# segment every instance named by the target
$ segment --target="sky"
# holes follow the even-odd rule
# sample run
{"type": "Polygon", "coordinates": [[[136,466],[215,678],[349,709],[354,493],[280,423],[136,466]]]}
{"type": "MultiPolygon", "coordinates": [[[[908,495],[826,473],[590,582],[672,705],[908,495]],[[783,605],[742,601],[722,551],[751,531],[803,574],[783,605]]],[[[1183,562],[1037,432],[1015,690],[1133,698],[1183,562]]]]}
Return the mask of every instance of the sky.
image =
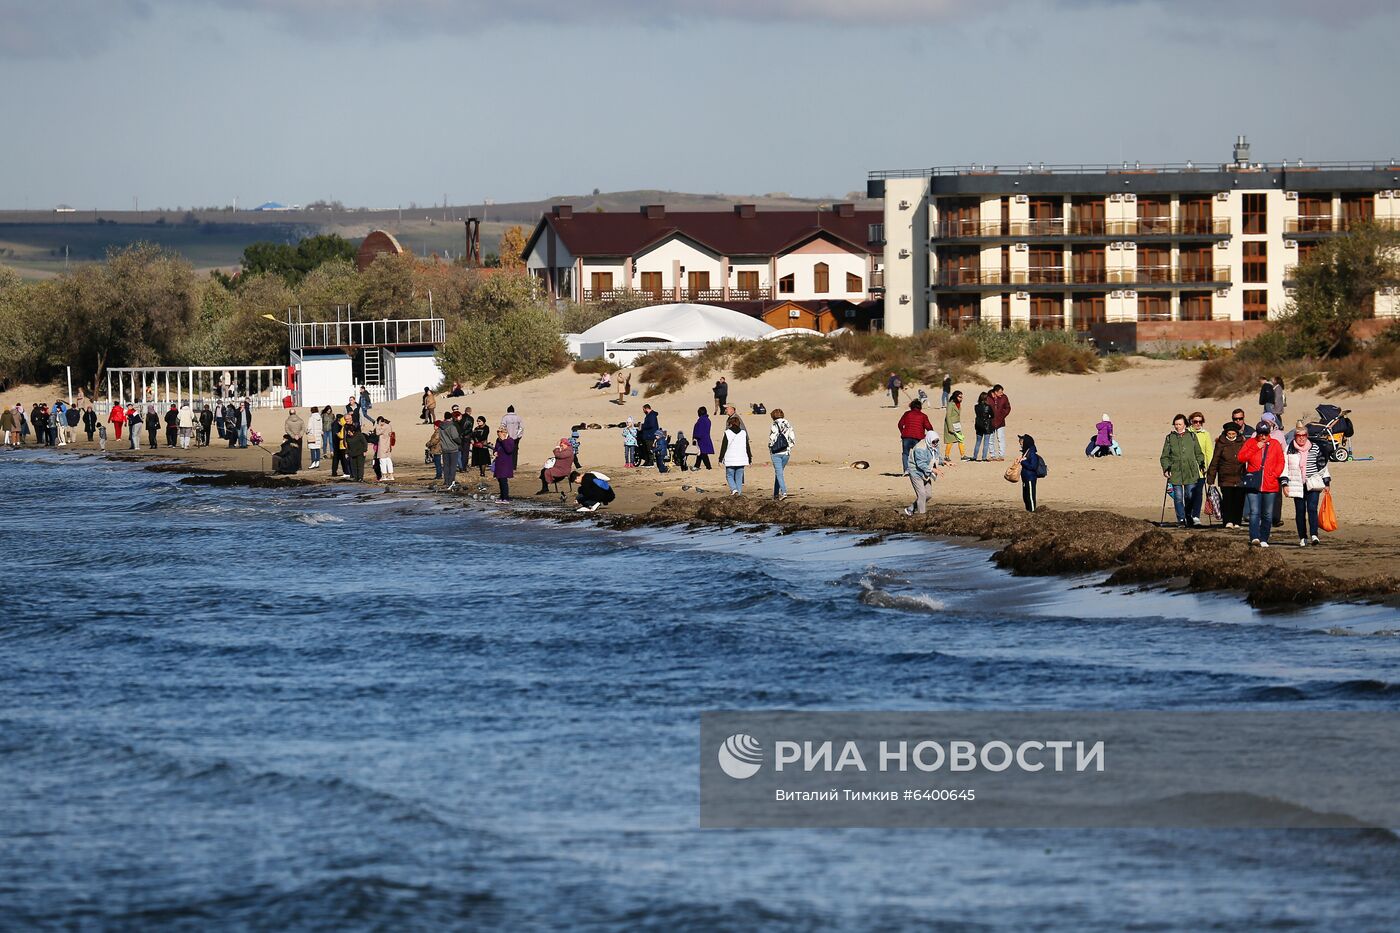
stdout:
{"type": "Polygon", "coordinates": [[[1237,133],[1248,133],[1256,161],[1400,158],[1393,37],[1400,34],[1400,4],[1390,0],[805,0],[48,0],[0,0],[0,208],[141,209],[330,200],[367,207],[476,203],[634,189],[837,197],[862,188],[870,170],[973,163],[1222,162],[1237,133]]]}

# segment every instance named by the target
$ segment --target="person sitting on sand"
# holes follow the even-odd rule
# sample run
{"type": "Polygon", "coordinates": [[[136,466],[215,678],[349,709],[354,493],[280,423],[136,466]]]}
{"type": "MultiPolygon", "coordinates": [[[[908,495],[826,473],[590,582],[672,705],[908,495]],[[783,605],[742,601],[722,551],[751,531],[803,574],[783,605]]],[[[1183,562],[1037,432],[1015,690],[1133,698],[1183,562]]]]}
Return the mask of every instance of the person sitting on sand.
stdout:
{"type": "Polygon", "coordinates": [[[1111,456],[1113,452],[1113,436],[1114,428],[1108,413],[1103,413],[1101,420],[1095,425],[1096,433],[1091,451],[1091,455],[1095,457],[1111,456]]]}
{"type": "Polygon", "coordinates": [[[569,478],[571,484],[578,483],[576,498],[579,506],[578,511],[595,512],[600,506],[609,504],[614,501],[616,495],[607,476],[595,471],[589,471],[581,474],[574,472],[569,478]]]}
{"type": "Polygon", "coordinates": [[[299,465],[300,457],[299,446],[290,435],[284,433],[283,440],[278,451],[272,455],[273,472],[281,475],[291,475],[296,473],[299,465]]]}
{"type": "Polygon", "coordinates": [[[591,388],[595,390],[606,390],[612,388],[612,378],[610,373],[605,372],[600,375],[591,388]]]}

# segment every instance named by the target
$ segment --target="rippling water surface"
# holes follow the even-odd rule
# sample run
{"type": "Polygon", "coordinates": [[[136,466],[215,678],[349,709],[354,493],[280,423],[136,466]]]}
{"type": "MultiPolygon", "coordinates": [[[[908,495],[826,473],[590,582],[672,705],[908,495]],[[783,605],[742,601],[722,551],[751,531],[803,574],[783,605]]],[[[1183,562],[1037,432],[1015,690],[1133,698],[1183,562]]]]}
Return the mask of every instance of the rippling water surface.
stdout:
{"type": "Polygon", "coordinates": [[[519,521],[357,487],[284,492],[193,487],[122,464],[0,455],[0,532],[6,585],[0,635],[0,927],[525,928],[804,929],[1393,929],[1400,895],[1400,841],[1391,832],[698,831],[698,711],[716,708],[932,709],[1400,708],[1400,624],[1393,609],[1334,607],[1301,615],[1262,616],[1223,598],[1116,593],[1000,574],[979,551],[904,538],[864,547],[849,535],[663,531],[620,533],[519,521]]]}

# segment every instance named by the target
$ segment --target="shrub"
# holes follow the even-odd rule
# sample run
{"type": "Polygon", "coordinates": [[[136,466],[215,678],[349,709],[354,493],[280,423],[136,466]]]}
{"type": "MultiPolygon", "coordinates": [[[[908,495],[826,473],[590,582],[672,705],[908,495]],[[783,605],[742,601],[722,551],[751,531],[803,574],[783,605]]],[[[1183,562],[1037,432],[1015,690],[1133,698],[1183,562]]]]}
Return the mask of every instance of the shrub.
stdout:
{"type": "Polygon", "coordinates": [[[673,393],[685,387],[688,381],[688,373],[685,359],[674,352],[666,351],[654,351],[637,358],[635,365],[641,368],[637,380],[648,385],[644,397],[653,397],[657,395],[673,393]]]}
{"type": "Polygon", "coordinates": [[[726,338],[721,340],[708,344],[689,360],[692,369],[697,377],[704,378],[712,371],[727,367],[733,358],[743,352],[746,346],[745,342],[732,338],[726,338]]]}
{"type": "Polygon", "coordinates": [[[1063,373],[1082,374],[1097,370],[1099,363],[1098,355],[1090,348],[1053,340],[1027,351],[1026,358],[1030,372],[1037,374],[1063,373]]]}
{"type": "Polygon", "coordinates": [[[1008,330],[998,330],[986,325],[979,324],[964,331],[964,336],[973,340],[978,345],[978,358],[989,361],[1006,362],[1019,358],[1023,352],[1025,339],[1029,332],[1023,326],[1008,330]]]}
{"type": "Polygon", "coordinates": [[[1181,360],[1197,360],[1202,361],[1220,358],[1229,355],[1233,352],[1228,348],[1220,347],[1209,342],[1197,345],[1179,348],[1175,354],[1175,358],[1181,360]]]}
{"type": "Polygon", "coordinates": [[[940,358],[946,361],[952,361],[970,364],[978,361],[981,356],[981,349],[976,339],[969,335],[964,334],[955,337],[946,342],[939,351],[940,358]]]}
{"type": "Polygon", "coordinates": [[[1388,381],[1400,379],[1400,347],[1378,355],[1378,374],[1381,379],[1388,381]]]}
{"type": "Polygon", "coordinates": [[[1297,377],[1287,386],[1291,390],[1299,390],[1315,388],[1321,381],[1323,373],[1319,372],[1310,372],[1297,377]]]}
{"type": "Polygon", "coordinates": [[[752,342],[734,364],[733,371],[736,377],[742,379],[752,379],[765,372],[783,365],[785,361],[784,349],[779,340],[758,340],[752,342]]]}
{"type": "Polygon", "coordinates": [[[1327,375],[1329,385],[1325,394],[1364,394],[1376,385],[1375,367],[1369,354],[1362,352],[1329,363],[1327,375]]]}
{"type": "Polygon", "coordinates": [[[579,360],[574,363],[572,368],[577,374],[600,374],[618,372],[621,367],[612,361],[602,358],[596,358],[588,360],[579,360]]]}
{"type": "Polygon", "coordinates": [[[838,357],[837,350],[833,342],[827,338],[808,336],[785,339],[783,343],[786,357],[791,361],[815,368],[823,367],[838,357]]]}
{"type": "Polygon", "coordinates": [[[1268,364],[1281,363],[1291,356],[1288,336],[1281,329],[1271,328],[1258,337],[1242,342],[1236,350],[1235,354],[1239,359],[1268,364]]]}
{"type": "Polygon", "coordinates": [[[1135,365],[1133,359],[1125,354],[1115,353],[1104,357],[1102,361],[1104,371],[1109,373],[1118,372],[1131,368],[1135,365]]]}
{"type": "Polygon", "coordinates": [[[495,321],[477,319],[462,325],[448,339],[437,357],[447,379],[458,379],[471,383],[493,385],[536,378],[564,368],[570,362],[567,350],[558,329],[558,319],[552,311],[540,306],[527,306],[510,310],[495,321]]]}

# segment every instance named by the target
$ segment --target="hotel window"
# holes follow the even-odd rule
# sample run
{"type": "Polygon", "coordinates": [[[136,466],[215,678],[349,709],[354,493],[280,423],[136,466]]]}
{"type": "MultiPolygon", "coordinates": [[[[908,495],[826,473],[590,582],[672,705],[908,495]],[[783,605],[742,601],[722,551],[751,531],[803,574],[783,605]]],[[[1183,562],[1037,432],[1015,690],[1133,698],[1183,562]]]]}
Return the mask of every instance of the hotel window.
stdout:
{"type": "Polygon", "coordinates": [[[710,279],[708,271],[692,271],[688,273],[688,287],[690,294],[690,298],[693,300],[710,290],[710,279]]]}
{"type": "Polygon", "coordinates": [[[939,204],[942,236],[949,237],[977,236],[980,231],[980,199],[948,199],[939,204]]]}
{"type": "Polygon", "coordinates": [[[779,279],[779,293],[784,294],[793,294],[795,291],[795,274],[789,274],[779,279]]]}
{"type": "Polygon", "coordinates": [[[1165,234],[1170,233],[1170,200],[1166,198],[1151,198],[1139,197],[1137,204],[1138,232],[1142,234],[1165,234]]]}
{"type": "Polygon", "coordinates": [[[1103,295],[1080,295],[1073,298],[1073,308],[1074,330],[1079,331],[1087,331],[1096,323],[1104,323],[1106,319],[1106,303],[1103,295]]]}
{"type": "Polygon", "coordinates": [[[1213,280],[1213,271],[1212,267],[1213,255],[1212,247],[1206,246],[1202,247],[1182,247],[1179,252],[1180,282],[1209,282],[1213,280]]]}
{"type": "Polygon", "coordinates": [[[611,272],[592,272],[590,278],[590,282],[592,294],[595,299],[599,299],[604,297],[604,293],[612,291],[613,276],[611,272]]]}
{"type": "Polygon", "coordinates": [[[1359,224],[1371,221],[1374,217],[1374,211],[1375,205],[1374,196],[1369,194],[1342,195],[1341,207],[1343,220],[1346,229],[1351,229],[1359,224]]]}
{"type": "Polygon", "coordinates": [[[1062,198],[1032,198],[1029,204],[1029,226],[1026,232],[1030,235],[1053,235],[1063,233],[1063,215],[1064,203],[1062,198]]]}
{"type": "Polygon", "coordinates": [[[1171,277],[1170,249],[1165,247],[1151,247],[1143,245],[1137,251],[1137,280],[1141,282],[1169,282],[1171,277]]]}
{"type": "Polygon", "coordinates": [[[1011,295],[1008,293],[1001,293],[1001,326],[1003,330],[1010,330],[1012,326],[1011,311],[1011,295]]]}
{"type": "Polygon", "coordinates": [[[1031,301],[1029,326],[1030,330],[1064,330],[1064,310],[1063,297],[1056,295],[1031,295],[1031,301]]]}
{"type": "Polygon", "coordinates": [[[1267,291],[1263,289],[1248,289],[1242,291],[1243,299],[1243,320],[1250,321],[1267,319],[1267,291]]]}
{"type": "Polygon", "coordinates": [[[1243,274],[1242,281],[1246,283],[1262,284],[1267,282],[1267,242],[1261,241],[1246,241],[1243,245],[1243,274]]]}
{"type": "Polygon", "coordinates": [[[1212,296],[1210,292],[1183,292],[1180,298],[1180,320],[1187,321],[1207,321],[1212,319],[1212,296]]]}
{"type": "Polygon", "coordinates": [[[1167,321],[1171,320],[1170,296],[1166,294],[1154,293],[1140,293],[1137,299],[1137,318],[1139,322],[1150,321],[1167,321]]]}
{"type": "Polygon", "coordinates": [[[819,293],[825,293],[829,292],[829,268],[828,264],[818,262],[814,267],[814,292],[819,293]]]}
{"type": "Polygon", "coordinates": [[[1069,233],[1073,235],[1102,236],[1106,232],[1105,209],[1104,197],[1075,197],[1071,203],[1071,217],[1069,233]]]}
{"type": "Polygon", "coordinates": [[[739,271],[737,274],[737,286],[739,290],[751,296],[759,290],[759,271],[739,271]]]}
{"type": "Polygon", "coordinates": [[[863,280],[861,276],[851,273],[846,273],[846,293],[861,293],[863,290],[863,280]]]}
{"type": "Polygon", "coordinates": [[[663,288],[661,272],[643,272],[640,274],[641,286],[641,291],[656,297],[660,297],[663,288]]]}
{"type": "Polygon", "coordinates": [[[1106,282],[1106,270],[1105,251],[1103,246],[1089,247],[1083,247],[1075,246],[1072,253],[1073,273],[1073,281],[1078,284],[1099,284],[1106,282]]]}
{"type": "Polygon", "coordinates": [[[1323,232],[1332,230],[1332,197],[1326,193],[1317,195],[1300,195],[1298,203],[1298,215],[1297,228],[1298,232],[1323,232]]]}
{"type": "Polygon", "coordinates": [[[1190,198],[1182,197],[1179,204],[1180,222],[1180,229],[1183,234],[1195,235],[1214,233],[1212,210],[1212,200],[1208,198],[1190,198]]]}
{"type": "Polygon", "coordinates": [[[1243,233],[1248,235],[1253,234],[1265,234],[1267,230],[1267,199],[1265,194],[1244,194],[1242,198],[1243,216],[1243,233]]]}

